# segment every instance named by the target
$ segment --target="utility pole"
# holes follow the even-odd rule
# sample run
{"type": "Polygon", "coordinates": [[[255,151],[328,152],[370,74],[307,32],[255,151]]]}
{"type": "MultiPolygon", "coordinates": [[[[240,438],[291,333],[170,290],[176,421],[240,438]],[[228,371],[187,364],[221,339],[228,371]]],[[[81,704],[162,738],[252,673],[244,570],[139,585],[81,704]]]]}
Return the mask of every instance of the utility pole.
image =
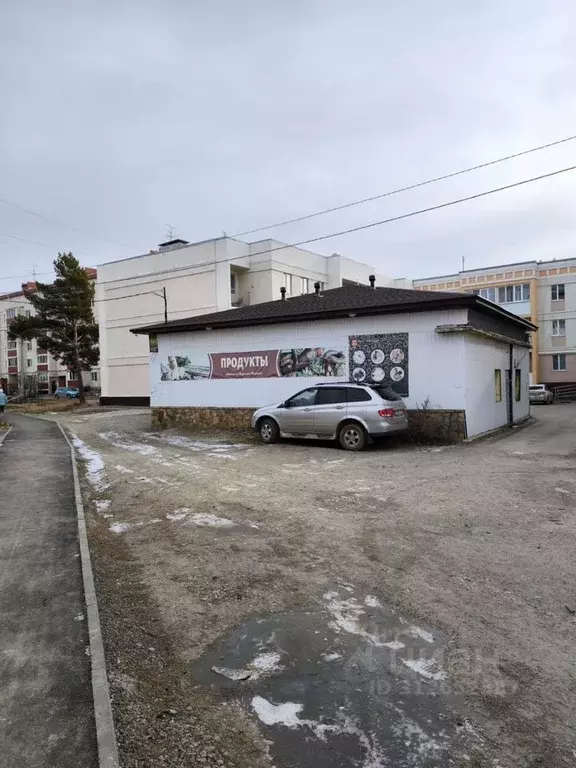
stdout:
{"type": "Polygon", "coordinates": [[[164,322],[167,323],[168,321],[168,311],[167,300],[166,289],[167,288],[163,287],[162,292],[162,296],[164,303],[164,322]]]}
{"type": "Polygon", "coordinates": [[[462,271],[465,271],[465,256],[463,255],[462,254],[461,259],[462,271]]]}

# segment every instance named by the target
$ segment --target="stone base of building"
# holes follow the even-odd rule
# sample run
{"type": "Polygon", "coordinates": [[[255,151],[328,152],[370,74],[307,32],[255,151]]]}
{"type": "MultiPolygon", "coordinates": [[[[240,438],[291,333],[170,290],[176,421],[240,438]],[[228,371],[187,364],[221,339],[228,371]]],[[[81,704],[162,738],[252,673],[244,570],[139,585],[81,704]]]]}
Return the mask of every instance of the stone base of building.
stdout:
{"type": "MultiPolygon", "coordinates": [[[[163,429],[180,426],[192,428],[209,428],[229,430],[245,430],[251,428],[251,418],[255,409],[247,408],[187,407],[152,407],[152,426],[157,429],[163,429]]],[[[428,442],[457,442],[466,440],[467,436],[465,410],[408,410],[409,437],[417,441],[428,442]]]]}

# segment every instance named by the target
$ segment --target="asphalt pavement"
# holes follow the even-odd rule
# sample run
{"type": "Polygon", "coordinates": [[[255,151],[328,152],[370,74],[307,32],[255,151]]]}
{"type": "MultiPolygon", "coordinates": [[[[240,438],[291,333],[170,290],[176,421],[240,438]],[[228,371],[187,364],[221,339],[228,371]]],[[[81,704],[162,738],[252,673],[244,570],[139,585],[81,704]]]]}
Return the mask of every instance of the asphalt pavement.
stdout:
{"type": "Polygon", "coordinates": [[[7,414],[13,428],[0,450],[0,768],[92,768],[98,765],[88,647],[88,638],[82,583],[72,469],[69,448],[56,423],[19,415],[7,414]]]}

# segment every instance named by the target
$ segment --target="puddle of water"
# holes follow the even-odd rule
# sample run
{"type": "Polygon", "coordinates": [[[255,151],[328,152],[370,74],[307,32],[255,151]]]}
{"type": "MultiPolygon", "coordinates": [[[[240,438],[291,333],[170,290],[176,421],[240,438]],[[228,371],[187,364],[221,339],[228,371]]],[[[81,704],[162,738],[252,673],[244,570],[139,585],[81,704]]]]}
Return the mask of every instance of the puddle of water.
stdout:
{"type": "Polygon", "coordinates": [[[352,587],[337,586],[320,597],[317,604],[290,613],[253,617],[211,646],[202,658],[189,665],[190,676],[227,700],[235,696],[258,723],[271,743],[271,753],[277,768],[297,765],[301,768],[380,768],[387,765],[396,768],[425,768],[448,764],[453,755],[465,752],[476,738],[455,723],[464,721],[465,703],[450,689],[441,663],[446,640],[439,631],[405,620],[376,596],[361,594],[352,587]]]}

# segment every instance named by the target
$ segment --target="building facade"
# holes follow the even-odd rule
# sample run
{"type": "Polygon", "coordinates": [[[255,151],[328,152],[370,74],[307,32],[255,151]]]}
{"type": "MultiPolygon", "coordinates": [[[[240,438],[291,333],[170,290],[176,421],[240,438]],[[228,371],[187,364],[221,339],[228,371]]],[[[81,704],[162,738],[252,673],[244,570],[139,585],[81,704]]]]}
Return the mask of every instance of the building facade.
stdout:
{"type": "MultiPolygon", "coordinates": [[[[129,330],[137,325],[161,322],[165,316],[169,321],[234,308],[239,308],[279,299],[283,287],[289,297],[314,292],[314,283],[319,282],[322,288],[331,288],[349,284],[366,283],[374,268],[337,254],[327,257],[272,240],[247,243],[226,237],[196,243],[174,240],[160,245],[158,249],[144,255],[99,265],[96,289],[96,302],[100,331],[102,404],[124,403],[145,404],[149,402],[148,357],[148,339],[133,335],[129,330]]],[[[378,275],[378,284],[405,286],[406,281],[378,275]]]]}
{"type": "Polygon", "coordinates": [[[414,288],[427,291],[447,291],[470,292],[481,296],[529,320],[539,328],[532,333],[531,378],[533,383],[544,383],[551,387],[576,383],[576,258],[572,259],[518,263],[474,270],[466,270],[453,274],[413,280],[414,288]]]}
{"type": "MultiPolygon", "coordinates": [[[[10,395],[25,392],[44,394],[52,394],[57,387],[78,385],[73,373],[65,366],[37,344],[36,340],[24,341],[19,339],[13,340],[9,338],[10,325],[16,317],[22,315],[29,316],[34,314],[34,308],[27,296],[37,288],[35,282],[29,282],[22,285],[22,290],[0,295],[0,383],[10,395]]],[[[100,387],[99,367],[83,373],[83,386],[98,394],[100,387]]],[[[89,269],[90,277],[96,278],[96,270],[89,269]]]]}
{"type": "Polygon", "coordinates": [[[417,417],[427,416],[452,419],[462,426],[460,437],[473,437],[524,419],[529,415],[528,381],[529,345],[525,333],[534,327],[516,315],[503,312],[478,297],[361,286],[346,286],[323,293],[224,312],[135,329],[134,333],[151,336],[150,371],[151,402],[155,424],[168,425],[184,422],[200,425],[249,426],[251,411],[264,405],[281,402],[298,391],[314,385],[347,381],[383,384],[393,387],[417,417]]]}

